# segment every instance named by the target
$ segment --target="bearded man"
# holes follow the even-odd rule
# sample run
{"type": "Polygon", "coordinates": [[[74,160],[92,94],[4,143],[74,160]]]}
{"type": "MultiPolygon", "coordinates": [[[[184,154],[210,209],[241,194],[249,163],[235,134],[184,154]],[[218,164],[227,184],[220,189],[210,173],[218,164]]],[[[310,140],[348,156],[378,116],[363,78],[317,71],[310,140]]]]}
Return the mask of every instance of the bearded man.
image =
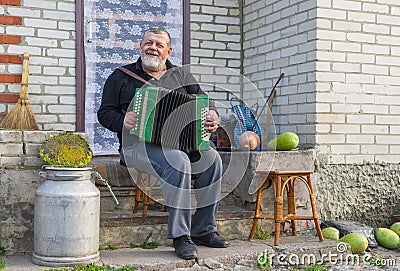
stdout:
{"type": "MultiPolygon", "coordinates": [[[[203,92],[194,78],[187,69],[174,66],[168,59],[172,52],[170,35],[165,29],[153,28],[145,32],[140,43],[140,57],[137,62],[126,65],[114,71],[107,79],[104,86],[101,105],[97,113],[99,123],[109,130],[116,132],[119,139],[120,164],[147,172],[159,178],[168,212],[168,229],[167,238],[173,239],[173,243],[177,256],[184,259],[195,259],[198,252],[196,245],[202,245],[217,248],[223,248],[229,245],[227,241],[218,235],[215,220],[220,196],[222,169],[222,163],[219,154],[213,149],[206,151],[198,152],[194,151],[184,152],[180,150],[170,149],[153,144],[139,141],[137,137],[129,133],[138,121],[138,114],[133,112],[130,105],[137,89],[148,83],[157,86],[189,94],[202,94],[203,92]],[[197,202],[196,209],[192,217],[191,210],[192,206],[190,194],[194,190],[197,202]]],[[[215,106],[210,102],[210,109],[204,124],[208,132],[213,133],[218,127],[219,119],[215,106]]]]}

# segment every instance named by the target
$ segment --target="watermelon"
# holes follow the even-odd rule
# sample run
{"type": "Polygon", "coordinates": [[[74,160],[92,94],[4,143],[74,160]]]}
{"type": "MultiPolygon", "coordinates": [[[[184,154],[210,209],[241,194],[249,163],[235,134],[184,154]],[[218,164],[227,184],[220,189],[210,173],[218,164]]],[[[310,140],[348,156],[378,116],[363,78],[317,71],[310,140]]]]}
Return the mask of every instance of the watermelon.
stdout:
{"type": "Polygon", "coordinates": [[[397,223],[392,224],[390,228],[390,230],[394,231],[396,233],[400,236],[400,222],[395,222],[397,223]]]}
{"type": "Polygon", "coordinates": [[[397,249],[400,245],[400,237],[393,231],[389,229],[385,228],[377,228],[375,232],[375,236],[378,243],[382,246],[389,249],[397,249]]]}
{"type": "Polygon", "coordinates": [[[292,132],[286,132],[281,134],[269,141],[268,146],[268,150],[286,151],[291,150],[298,147],[299,142],[299,138],[297,134],[292,132]]]}
{"type": "Polygon", "coordinates": [[[328,227],[323,229],[322,228],[322,233],[324,238],[326,239],[335,240],[339,240],[339,230],[333,227],[328,227]]]}
{"type": "Polygon", "coordinates": [[[350,245],[352,253],[355,254],[359,254],[364,253],[365,250],[368,246],[368,242],[367,238],[363,235],[362,234],[353,232],[346,235],[341,238],[340,237],[340,241],[347,243],[350,245]]]}

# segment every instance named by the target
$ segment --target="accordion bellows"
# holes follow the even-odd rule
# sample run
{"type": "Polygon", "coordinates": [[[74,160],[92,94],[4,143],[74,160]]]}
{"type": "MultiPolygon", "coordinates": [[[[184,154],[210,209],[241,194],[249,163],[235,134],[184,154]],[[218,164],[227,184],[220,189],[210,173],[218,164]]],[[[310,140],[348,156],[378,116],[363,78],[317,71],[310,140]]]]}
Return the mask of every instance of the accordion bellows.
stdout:
{"type": "Polygon", "coordinates": [[[139,137],[139,141],[147,142],[160,145],[164,147],[183,150],[183,151],[198,150],[198,151],[210,149],[209,138],[209,134],[204,125],[209,108],[209,100],[207,95],[192,95],[151,86],[143,88],[138,88],[135,94],[133,104],[133,111],[138,114],[138,121],[136,125],[130,132],[139,137]]]}

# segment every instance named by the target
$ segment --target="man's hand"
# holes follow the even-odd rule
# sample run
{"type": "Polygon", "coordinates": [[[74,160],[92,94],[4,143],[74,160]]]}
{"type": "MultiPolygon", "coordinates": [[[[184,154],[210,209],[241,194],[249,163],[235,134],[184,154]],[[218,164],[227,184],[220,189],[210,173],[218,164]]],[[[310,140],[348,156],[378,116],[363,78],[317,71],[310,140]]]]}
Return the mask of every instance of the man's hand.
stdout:
{"type": "Polygon", "coordinates": [[[138,116],[137,113],[133,112],[134,111],[130,111],[126,113],[124,120],[124,127],[129,130],[133,128],[136,124],[138,120],[138,116]]]}
{"type": "Polygon", "coordinates": [[[217,130],[219,123],[219,118],[217,112],[213,110],[209,110],[209,112],[207,116],[206,117],[205,125],[207,130],[209,133],[213,133],[217,130]]]}

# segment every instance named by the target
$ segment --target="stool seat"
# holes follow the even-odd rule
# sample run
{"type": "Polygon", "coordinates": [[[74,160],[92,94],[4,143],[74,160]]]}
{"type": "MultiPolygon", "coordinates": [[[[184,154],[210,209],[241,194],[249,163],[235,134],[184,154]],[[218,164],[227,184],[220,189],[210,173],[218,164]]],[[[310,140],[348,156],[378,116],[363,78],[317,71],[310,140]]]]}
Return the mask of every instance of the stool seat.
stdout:
{"type": "Polygon", "coordinates": [[[318,215],[316,206],[316,202],[312,185],[312,177],[313,171],[309,170],[288,170],[280,171],[277,170],[273,171],[258,171],[256,172],[259,176],[260,185],[257,191],[256,207],[253,219],[253,225],[248,239],[253,239],[259,219],[267,219],[275,221],[275,236],[274,245],[278,247],[280,240],[281,223],[290,220],[291,224],[292,234],[296,236],[296,227],[295,220],[314,220],[315,226],[319,238],[322,242],[323,240],[322,232],[318,220],[318,215]],[[311,203],[312,215],[308,216],[300,216],[296,215],[296,202],[294,184],[295,180],[300,180],[305,184],[308,190],[311,203]],[[261,215],[260,211],[262,197],[262,193],[266,186],[270,182],[272,182],[274,193],[274,215],[261,215]],[[285,189],[287,193],[288,214],[284,217],[283,212],[283,200],[285,189]]]}

